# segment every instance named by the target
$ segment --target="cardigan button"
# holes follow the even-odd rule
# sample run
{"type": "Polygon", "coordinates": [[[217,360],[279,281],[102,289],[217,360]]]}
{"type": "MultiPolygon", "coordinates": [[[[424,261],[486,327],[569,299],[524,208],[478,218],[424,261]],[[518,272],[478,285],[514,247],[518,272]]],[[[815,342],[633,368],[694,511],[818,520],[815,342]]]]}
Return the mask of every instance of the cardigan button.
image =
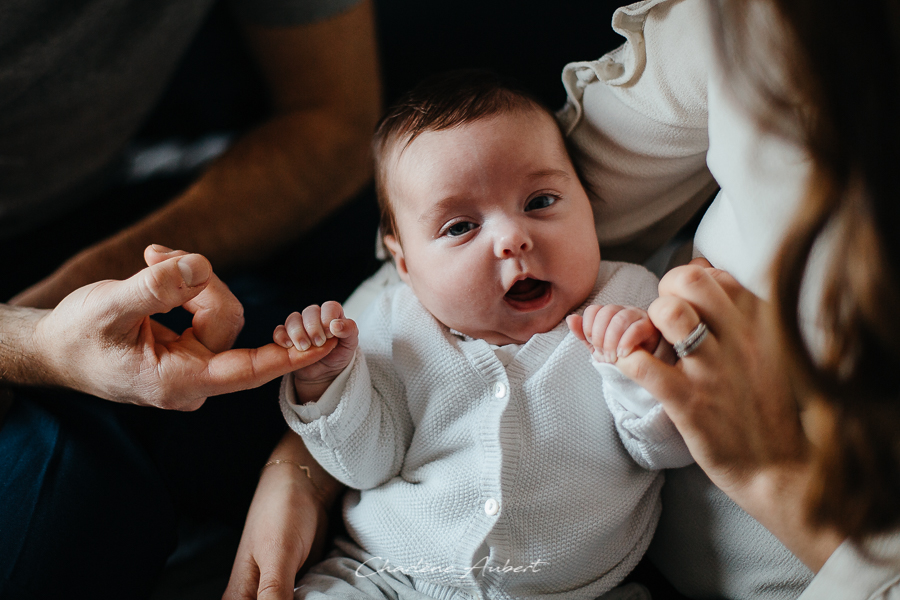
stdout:
{"type": "Polygon", "coordinates": [[[484,506],[484,510],[487,516],[492,516],[496,515],[499,511],[500,506],[497,500],[490,498],[485,502],[484,506]]]}
{"type": "Polygon", "coordinates": [[[505,384],[501,382],[496,382],[493,386],[493,392],[496,398],[502,398],[506,397],[507,393],[507,388],[505,384]]]}

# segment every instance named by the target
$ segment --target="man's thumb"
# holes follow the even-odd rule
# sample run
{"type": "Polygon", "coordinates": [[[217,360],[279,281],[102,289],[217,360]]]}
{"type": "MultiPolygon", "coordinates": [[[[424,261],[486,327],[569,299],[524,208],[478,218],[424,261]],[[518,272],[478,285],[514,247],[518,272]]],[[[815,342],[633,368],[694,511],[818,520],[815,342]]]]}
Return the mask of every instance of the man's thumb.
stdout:
{"type": "Polygon", "coordinates": [[[127,280],[115,284],[121,301],[121,317],[137,319],[154,314],[166,312],[187,302],[203,291],[208,283],[212,273],[211,265],[205,257],[197,254],[189,254],[169,259],[142,270],[127,280]]]}

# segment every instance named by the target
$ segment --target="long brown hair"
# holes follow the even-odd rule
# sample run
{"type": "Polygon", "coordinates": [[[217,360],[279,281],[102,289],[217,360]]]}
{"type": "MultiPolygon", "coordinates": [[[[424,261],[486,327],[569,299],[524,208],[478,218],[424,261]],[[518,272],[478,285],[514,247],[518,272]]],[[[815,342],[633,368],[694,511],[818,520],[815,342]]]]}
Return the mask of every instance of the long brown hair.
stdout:
{"type": "Polygon", "coordinates": [[[742,74],[737,83],[755,92],[741,93],[762,127],[800,143],[811,157],[812,169],[806,197],[775,263],[775,296],[785,347],[798,389],[824,402],[833,417],[829,443],[817,448],[818,475],[810,494],[810,514],[816,522],[833,525],[855,539],[900,527],[900,1],[876,0],[857,6],[837,0],[713,0],[721,23],[719,42],[725,61],[742,74]],[[825,335],[814,351],[805,339],[800,317],[801,287],[814,253],[828,247],[818,326],[825,335]],[[765,48],[783,68],[774,78],[766,76],[766,63],[755,58],[753,23],[759,24],[759,7],[778,17],[781,43],[765,48]]]}

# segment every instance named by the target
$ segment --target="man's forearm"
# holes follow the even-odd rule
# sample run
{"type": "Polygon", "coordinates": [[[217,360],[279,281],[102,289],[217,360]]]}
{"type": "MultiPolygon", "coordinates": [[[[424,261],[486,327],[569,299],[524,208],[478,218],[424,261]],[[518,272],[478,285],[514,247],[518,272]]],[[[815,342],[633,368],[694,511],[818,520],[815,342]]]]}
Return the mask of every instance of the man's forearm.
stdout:
{"type": "MultiPolygon", "coordinates": [[[[211,165],[207,172],[179,198],[94,249],[110,262],[123,255],[136,257],[147,244],[156,243],[204,254],[219,270],[256,259],[315,226],[361,188],[372,174],[369,150],[372,132],[380,113],[380,88],[372,4],[366,0],[349,11],[323,22],[292,28],[245,27],[246,38],[270,88],[275,116],[239,140],[229,151],[211,165]]],[[[126,276],[144,265],[134,261],[112,276],[126,276]]]]}
{"type": "Polygon", "coordinates": [[[13,299],[18,304],[51,308],[71,290],[101,279],[124,279],[143,267],[140,258],[143,248],[152,242],[206,255],[218,270],[254,260],[313,227],[355,193],[370,178],[369,142],[380,111],[380,91],[371,0],[364,0],[360,5],[331,19],[302,26],[275,28],[246,26],[245,33],[270,88],[275,116],[239,140],[181,195],[132,226],[76,255],[49,277],[13,299]]]}
{"type": "Polygon", "coordinates": [[[44,362],[35,348],[35,334],[37,322],[48,311],[29,308],[9,306],[0,303],[0,384],[34,385],[52,382],[52,378],[44,362]]]}
{"type": "Polygon", "coordinates": [[[93,278],[125,278],[141,268],[141,250],[152,242],[205,254],[218,269],[253,261],[312,228],[361,188],[369,178],[368,142],[370,125],[354,127],[327,115],[311,112],[307,114],[282,116],[269,122],[240,140],[182,195],[136,224],[90,249],[75,261],[107,266],[93,278]]]}
{"type": "Polygon", "coordinates": [[[323,111],[310,111],[275,118],[242,138],[183,194],[137,223],[73,257],[47,280],[31,290],[36,295],[14,301],[34,306],[52,307],[71,291],[86,284],[105,279],[125,279],[143,268],[142,251],[147,245],[155,243],[203,254],[221,271],[261,257],[312,228],[361,188],[370,176],[369,143],[372,121],[361,123],[349,122],[323,111]]]}

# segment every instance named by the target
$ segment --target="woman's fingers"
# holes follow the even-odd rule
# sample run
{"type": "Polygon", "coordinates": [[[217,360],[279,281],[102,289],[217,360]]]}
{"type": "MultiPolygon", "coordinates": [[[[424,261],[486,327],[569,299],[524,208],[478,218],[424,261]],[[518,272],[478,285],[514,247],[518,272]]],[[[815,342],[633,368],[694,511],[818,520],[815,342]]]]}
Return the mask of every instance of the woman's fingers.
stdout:
{"type": "MultiPolygon", "coordinates": [[[[695,265],[686,265],[672,270],[664,276],[659,285],[660,297],[677,297],[691,304],[695,312],[714,332],[720,330],[720,324],[730,322],[740,318],[740,312],[736,301],[731,295],[739,296],[743,293],[749,294],[736,283],[728,283],[728,292],[720,281],[734,280],[722,272],[713,276],[714,269],[708,269],[695,265]]],[[[666,333],[666,327],[651,314],[654,323],[663,333],[667,340],[674,342],[666,333]]],[[[692,328],[697,326],[695,321],[692,328]]]]}
{"type": "MultiPolygon", "coordinates": [[[[652,322],[660,331],[665,339],[673,346],[682,342],[696,329],[701,322],[701,317],[690,303],[680,298],[672,296],[660,296],[649,306],[648,313],[652,322]]],[[[706,337],[686,358],[693,359],[715,351],[714,347],[717,343],[713,335],[712,326],[706,337]]]]}
{"type": "Polygon", "coordinates": [[[671,417],[685,406],[691,395],[689,379],[679,367],[670,365],[642,349],[637,349],[626,356],[620,357],[616,364],[623,374],[643,387],[661,402],[671,417]]]}
{"type": "MultiPolygon", "coordinates": [[[[693,387],[690,381],[691,372],[690,367],[694,360],[716,355],[718,343],[711,331],[691,354],[674,365],[669,365],[648,353],[636,351],[618,360],[617,365],[623,373],[649,391],[664,404],[672,417],[690,401],[693,387]]],[[[674,345],[684,340],[700,324],[700,317],[691,304],[680,298],[670,296],[658,297],[650,306],[648,312],[651,320],[668,342],[674,345]]]]}
{"type": "Polygon", "coordinates": [[[700,267],[706,270],[711,277],[718,283],[723,290],[735,304],[743,304],[748,297],[755,300],[755,296],[740,284],[731,274],[724,270],[715,268],[704,258],[695,258],[688,264],[700,267]]]}

